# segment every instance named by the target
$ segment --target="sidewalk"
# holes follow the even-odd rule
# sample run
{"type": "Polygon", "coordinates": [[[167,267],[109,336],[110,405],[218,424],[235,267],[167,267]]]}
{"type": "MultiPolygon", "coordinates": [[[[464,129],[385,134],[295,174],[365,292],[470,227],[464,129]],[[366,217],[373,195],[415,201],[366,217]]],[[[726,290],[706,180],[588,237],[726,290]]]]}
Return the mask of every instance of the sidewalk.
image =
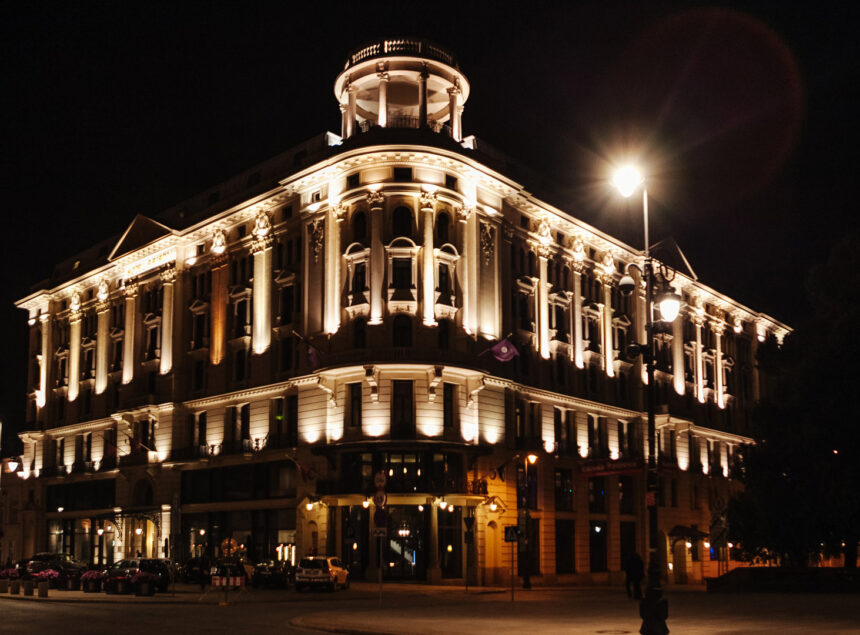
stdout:
{"type": "MultiPolygon", "coordinates": [[[[162,593],[156,593],[152,596],[137,596],[132,593],[128,594],[87,593],[82,591],[74,591],[51,589],[47,598],[40,598],[36,589],[33,596],[25,596],[22,589],[18,595],[0,594],[0,601],[7,600],[29,602],[107,604],[123,604],[127,603],[142,604],[174,604],[191,603],[218,604],[224,600],[224,594],[221,588],[207,586],[205,591],[201,591],[199,585],[178,584],[162,593]]],[[[285,590],[255,590],[243,589],[236,591],[231,589],[227,595],[229,603],[253,603],[282,601],[285,590]]]]}

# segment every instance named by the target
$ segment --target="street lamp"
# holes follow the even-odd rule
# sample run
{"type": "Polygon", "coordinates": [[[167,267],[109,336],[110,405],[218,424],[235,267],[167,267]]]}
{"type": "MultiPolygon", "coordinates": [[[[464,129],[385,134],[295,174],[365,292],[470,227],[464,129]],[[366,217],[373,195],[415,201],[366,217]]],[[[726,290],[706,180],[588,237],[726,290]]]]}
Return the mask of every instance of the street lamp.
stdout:
{"type": "MultiPolygon", "coordinates": [[[[646,364],[648,431],[648,448],[647,497],[649,529],[649,550],[648,579],[645,596],[640,611],[643,620],[641,633],[668,632],[665,622],[668,612],[667,601],[662,597],[661,580],[662,567],[659,561],[659,541],[656,497],[658,477],[656,455],[656,432],[655,415],[656,411],[654,311],[656,278],[650,251],[647,189],[644,185],[644,179],[639,171],[630,165],[617,170],[612,182],[625,198],[631,196],[639,186],[643,184],[643,214],[646,293],[646,345],[634,350],[641,355],[646,364]]],[[[662,321],[672,323],[679,313],[681,299],[668,284],[664,274],[660,283],[661,288],[656,299],[662,321]]],[[[626,275],[619,285],[623,293],[630,294],[635,287],[632,278],[626,275]]]]}
{"type": "Polygon", "coordinates": [[[538,459],[538,455],[532,451],[524,455],[516,455],[514,459],[521,458],[523,461],[523,479],[522,510],[524,514],[523,533],[523,544],[527,552],[520,559],[522,569],[523,589],[531,589],[530,574],[531,563],[527,558],[529,546],[529,527],[530,523],[529,504],[529,486],[528,471],[529,465],[535,465],[538,459]]]}

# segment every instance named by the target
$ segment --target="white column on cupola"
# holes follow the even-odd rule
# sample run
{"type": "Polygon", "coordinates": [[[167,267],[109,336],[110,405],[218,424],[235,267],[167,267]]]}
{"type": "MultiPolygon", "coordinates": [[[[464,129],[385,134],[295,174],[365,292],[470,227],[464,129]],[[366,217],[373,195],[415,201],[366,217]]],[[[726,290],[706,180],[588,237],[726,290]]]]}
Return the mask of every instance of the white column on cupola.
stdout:
{"type": "Polygon", "coordinates": [[[109,299],[109,286],[107,281],[103,280],[99,283],[97,294],[98,303],[96,308],[97,316],[96,359],[95,393],[99,394],[103,393],[107,386],[108,348],[110,306],[109,299]]]}
{"type": "Polygon", "coordinates": [[[81,332],[81,300],[79,292],[75,292],[72,297],[70,307],[69,321],[70,326],[68,400],[73,402],[77,398],[79,390],[80,370],[81,332]]]}
{"type": "Polygon", "coordinates": [[[347,106],[343,104],[339,104],[339,108],[341,113],[341,137],[344,139],[348,137],[348,110],[347,106]]]}
{"type": "Polygon", "coordinates": [[[128,384],[133,380],[134,374],[135,327],[136,298],[138,289],[136,284],[133,283],[125,285],[124,289],[125,295],[125,315],[123,341],[123,365],[122,384],[128,384]]]}
{"type": "Polygon", "coordinates": [[[378,89],[378,113],[377,124],[381,127],[386,127],[388,122],[388,96],[387,96],[390,77],[387,72],[378,72],[377,76],[379,80],[378,89]]]}
{"type": "Polygon", "coordinates": [[[436,325],[435,314],[436,286],[435,281],[434,223],[434,215],[437,198],[435,194],[430,192],[422,192],[419,197],[419,203],[422,214],[424,239],[422,249],[423,313],[423,323],[428,326],[436,325]]]}
{"type": "Polygon", "coordinates": [[[419,76],[419,93],[418,97],[419,101],[418,106],[418,128],[424,128],[427,124],[427,83],[428,73],[426,65],[422,70],[419,76]]]}
{"type": "Polygon", "coordinates": [[[370,317],[368,324],[377,325],[382,323],[383,315],[383,285],[385,260],[382,239],[382,230],[384,203],[385,197],[380,191],[370,191],[367,196],[367,201],[370,211],[371,246],[370,265],[370,288],[371,292],[370,305],[370,317]]]}
{"type": "Polygon", "coordinates": [[[452,138],[456,141],[461,141],[462,136],[459,100],[460,89],[456,86],[448,88],[449,102],[449,122],[452,138]]]}
{"type": "Polygon", "coordinates": [[[717,394],[717,405],[721,408],[725,408],[723,372],[722,337],[725,330],[725,323],[721,321],[719,322],[714,321],[710,324],[715,337],[715,359],[714,363],[715,367],[715,382],[717,394]]]}
{"type": "Polygon", "coordinates": [[[174,292],[176,277],[176,266],[170,266],[161,272],[162,290],[161,348],[160,361],[160,372],[163,376],[172,370],[172,360],[174,313],[174,292]]]}
{"type": "Polygon", "coordinates": [[[41,408],[45,406],[47,400],[48,380],[48,371],[51,358],[51,327],[52,323],[50,313],[44,312],[39,315],[39,319],[41,323],[41,347],[40,370],[40,389],[37,398],[37,406],[41,408]]]}
{"type": "Polygon", "coordinates": [[[350,84],[348,84],[346,89],[348,98],[346,118],[346,138],[352,137],[355,132],[355,126],[357,113],[356,96],[356,89],[350,84]]]}
{"type": "Polygon", "coordinates": [[[252,298],[253,304],[252,345],[254,353],[261,354],[269,348],[271,340],[271,271],[272,267],[271,256],[272,237],[271,232],[271,221],[266,211],[260,210],[256,215],[251,248],[253,255],[253,281],[252,298]]]}

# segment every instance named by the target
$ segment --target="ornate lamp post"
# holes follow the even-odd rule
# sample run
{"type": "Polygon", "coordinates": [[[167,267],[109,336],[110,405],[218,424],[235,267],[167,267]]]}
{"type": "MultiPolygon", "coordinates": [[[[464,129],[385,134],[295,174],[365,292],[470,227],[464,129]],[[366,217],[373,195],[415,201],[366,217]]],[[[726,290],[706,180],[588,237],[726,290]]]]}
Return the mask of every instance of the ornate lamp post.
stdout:
{"type": "MultiPolygon", "coordinates": [[[[658,512],[656,495],[658,478],[656,451],[656,432],[655,415],[656,411],[654,310],[656,279],[649,243],[648,198],[647,189],[643,186],[643,211],[646,294],[646,333],[647,341],[644,346],[632,347],[637,354],[641,354],[646,365],[647,389],[648,439],[647,499],[649,530],[649,550],[648,577],[645,596],[640,606],[640,615],[643,620],[640,632],[646,635],[668,633],[665,622],[668,612],[667,601],[662,596],[661,582],[662,564],[659,558],[658,512]]],[[[668,285],[664,275],[660,282],[661,289],[656,301],[660,310],[661,320],[672,323],[679,313],[681,299],[668,285]]],[[[624,167],[617,171],[612,181],[623,197],[630,197],[644,181],[640,173],[634,167],[624,167]]],[[[625,275],[620,282],[621,291],[628,294],[635,289],[635,283],[629,275],[625,275]]]]}

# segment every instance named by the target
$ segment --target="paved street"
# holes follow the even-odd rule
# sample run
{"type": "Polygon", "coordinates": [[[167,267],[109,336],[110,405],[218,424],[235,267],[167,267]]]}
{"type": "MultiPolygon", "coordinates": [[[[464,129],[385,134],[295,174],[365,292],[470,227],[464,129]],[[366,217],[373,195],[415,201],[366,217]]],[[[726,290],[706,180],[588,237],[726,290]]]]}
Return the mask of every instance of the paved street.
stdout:
{"type": "MultiPolygon", "coordinates": [[[[380,610],[376,585],[356,582],[350,590],[332,594],[250,590],[233,597],[229,606],[218,606],[216,594],[201,595],[190,587],[173,597],[168,594],[151,598],[92,596],[52,591],[52,601],[0,599],[0,633],[61,632],[65,635],[99,632],[148,633],[314,633],[320,629],[332,632],[414,633],[554,633],[611,634],[638,633],[637,607],[616,588],[517,590],[516,602],[511,603],[506,589],[470,589],[408,585],[386,585],[380,610]]],[[[860,597],[853,595],[709,595],[700,590],[669,589],[671,631],[679,635],[860,633],[860,597]]]]}

